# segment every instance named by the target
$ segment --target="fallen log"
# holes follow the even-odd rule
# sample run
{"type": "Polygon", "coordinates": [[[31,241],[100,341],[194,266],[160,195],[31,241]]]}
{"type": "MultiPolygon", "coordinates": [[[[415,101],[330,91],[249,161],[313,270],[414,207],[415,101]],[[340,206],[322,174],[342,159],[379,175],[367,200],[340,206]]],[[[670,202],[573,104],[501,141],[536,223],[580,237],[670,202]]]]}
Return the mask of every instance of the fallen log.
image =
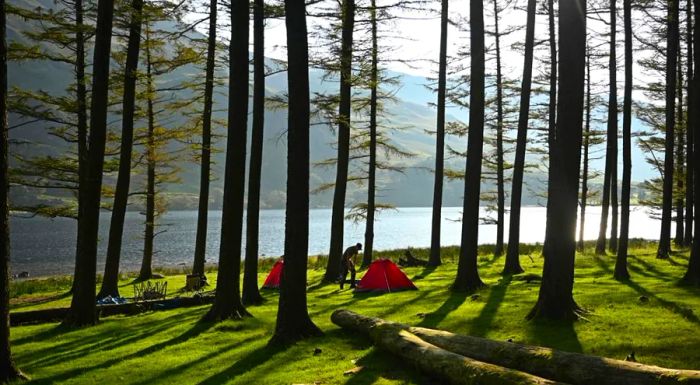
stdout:
{"type": "Polygon", "coordinates": [[[330,318],[337,325],[367,334],[381,325],[391,324],[412,334],[428,343],[463,356],[547,378],[576,385],[620,385],[624,384],[643,385],[673,384],[700,385],[700,371],[690,370],[677,370],[589,355],[560,351],[544,347],[533,346],[454,334],[448,332],[393,323],[376,318],[367,317],[345,310],[336,310],[330,318]]]}
{"type": "MultiPolygon", "coordinates": [[[[189,307],[212,303],[214,296],[206,295],[208,296],[183,297],[161,300],[135,302],[131,302],[122,304],[115,304],[97,305],[97,310],[101,317],[122,314],[135,314],[150,310],[164,310],[185,307],[189,307]]],[[[10,315],[10,322],[11,326],[16,326],[24,324],[31,324],[62,321],[68,314],[70,308],[58,308],[44,309],[21,312],[12,312],[10,315]]]]}
{"type": "Polygon", "coordinates": [[[530,374],[507,368],[483,362],[454,353],[440,348],[424,341],[404,329],[401,325],[389,323],[382,323],[377,325],[370,330],[370,336],[378,346],[399,356],[426,372],[452,384],[467,385],[519,385],[523,384],[550,385],[563,384],[557,382],[534,376],[530,374]]]}

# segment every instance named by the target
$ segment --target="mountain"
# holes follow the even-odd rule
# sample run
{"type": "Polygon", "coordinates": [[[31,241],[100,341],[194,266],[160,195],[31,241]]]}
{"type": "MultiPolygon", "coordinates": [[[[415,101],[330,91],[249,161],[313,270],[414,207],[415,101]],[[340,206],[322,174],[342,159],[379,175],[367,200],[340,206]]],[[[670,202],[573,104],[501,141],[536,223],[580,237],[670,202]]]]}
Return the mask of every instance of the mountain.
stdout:
{"type": "MultiPolygon", "coordinates": [[[[395,93],[395,101],[386,104],[387,117],[385,123],[402,129],[391,132],[390,138],[403,150],[415,154],[412,158],[394,161],[405,168],[404,173],[378,172],[378,201],[399,206],[431,206],[432,192],[435,137],[427,132],[435,130],[436,110],[427,104],[435,99],[435,94],[425,87],[431,80],[417,76],[389,71],[389,75],[397,78],[401,85],[395,93]]],[[[286,171],[286,145],[285,134],[287,119],[285,110],[270,110],[265,112],[265,135],[263,161],[262,199],[261,206],[265,208],[283,208],[285,201],[286,171]]],[[[64,64],[30,61],[10,64],[8,70],[10,86],[42,90],[55,94],[63,94],[73,74],[72,68],[64,64]]],[[[198,190],[199,166],[183,158],[180,166],[182,183],[167,185],[165,191],[170,195],[170,209],[195,209],[198,190]]],[[[34,152],[66,152],[66,144],[47,135],[43,124],[35,123],[11,131],[11,139],[31,142],[35,144],[16,147],[15,151],[21,151],[25,156],[34,152]]],[[[327,125],[319,124],[312,126],[310,144],[312,163],[333,157],[336,152],[334,130],[327,125]]],[[[541,204],[545,175],[538,173],[526,173],[525,182],[529,185],[522,200],[525,205],[541,204]]],[[[223,151],[213,155],[212,209],[220,206],[223,188],[222,173],[225,156],[223,151]]],[[[323,72],[317,69],[310,69],[310,86],[312,92],[336,92],[338,84],[337,80],[323,78],[323,72]]],[[[446,182],[443,199],[446,206],[461,206],[464,186],[461,180],[446,182]]],[[[277,73],[266,78],[267,95],[285,95],[287,88],[286,73],[277,73]]],[[[334,181],[335,168],[312,167],[311,188],[334,181]]],[[[21,31],[28,26],[21,20],[11,17],[8,22],[8,37],[10,41],[23,39],[21,31]]],[[[218,117],[225,120],[226,84],[215,89],[215,110],[219,108],[218,117]]],[[[365,199],[366,189],[350,183],[348,193],[348,206],[365,199]]],[[[311,196],[312,207],[331,207],[332,190],[311,196]]],[[[53,0],[11,0],[13,4],[28,7],[55,7],[53,0]]],[[[446,144],[457,149],[466,149],[466,139],[448,136],[446,144]]],[[[446,167],[458,170],[464,170],[465,159],[453,157],[447,160],[446,167]]],[[[168,76],[197,76],[198,69],[189,67],[168,76]]],[[[26,204],[29,197],[17,190],[12,197],[26,204]]],[[[228,72],[224,67],[217,70],[217,77],[225,79],[228,72]]],[[[483,190],[493,190],[494,186],[484,181],[483,190]]],[[[17,116],[10,115],[10,124],[17,123],[17,116]]],[[[119,115],[113,115],[114,124],[118,127],[119,115]]],[[[106,183],[113,182],[114,176],[107,175],[106,183]]],[[[456,121],[457,117],[448,115],[447,121],[456,121]]],[[[217,144],[222,148],[225,142],[222,137],[217,144]]],[[[362,166],[358,163],[350,167],[362,166]]]]}

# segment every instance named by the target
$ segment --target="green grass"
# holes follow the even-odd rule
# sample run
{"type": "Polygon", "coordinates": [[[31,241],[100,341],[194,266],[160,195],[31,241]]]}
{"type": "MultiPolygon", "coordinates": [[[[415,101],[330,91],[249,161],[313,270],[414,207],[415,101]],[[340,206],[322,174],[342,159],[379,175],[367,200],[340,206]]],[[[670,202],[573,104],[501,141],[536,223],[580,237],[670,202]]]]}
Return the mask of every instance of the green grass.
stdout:
{"type": "MultiPolygon", "coordinates": [[[[191,383],[282,384],[418,384],[435,383],[391,355],[377,350],[364,338],[336,327],[328,320],[332,311],[341,308],[410,324],[444,329],[459,333],[540,345],[622,359],[633,350],[639,362],[675,368],[700,369],[700,289],[676,285],[687,265],[687,252],[674,253],[669,261],[656,260],[654,244],[635,242],[630,259],[631,282],[620,283],[612,279],[614,256],[577,255],[574,296],[579,304],[589,310],[586,321],[559,323],[528,322],[523,319],[536,300],[542,261],[538,247],[529,247],[520,259],[527,274],[505,280],[500,274],[504,258],[494,258],[487,246],[479,259],[480,275],[489,286],[473,296],[448,291],[456,272],[456,248],[445,248],[447,263],[437,269],[409,268],[404,270],[421,290],[379,295],[355,295],[348,289],[339,292],[337,285],[320,285],[322,260],[315,261],[309,273],[308,303],[312,319],[325,331],[325,336],[304,341],[286,349],[267,348],[266,344],[274,328],[277,305],[277,292],[264,292],[266,304],[249,308],[254,318],[215,324],[199,322],[207,306],[104,318],[96,327],[68,330],[55,323],[12,328],[13,353],[18,365],[33,378],[34,383],[54,383],[187,384],[191,383]],[[364,367],[358,374],[346,376],[342,373],[356,365],[364,367]],[[323,351],[313,355],[315,347],[323,351]]],[[[13,311],[66,304],[69,298],[64,297],[26,305],[21,298],[53,297],[71,285],[67,280],[65,286],[45,284],[45,290],[24,291],[14,300],[13,311]]],[[[185,284],[182,276],[167,277],[171,290],[185,284]]],[[[414,250],[414,255],[425,258],[426,250],[414,250]]],[[[378,254],[397,258],[400,251],[378,254]]],[[[261,282],[265,277],[266,268],[260,275],[261,282]]]]}

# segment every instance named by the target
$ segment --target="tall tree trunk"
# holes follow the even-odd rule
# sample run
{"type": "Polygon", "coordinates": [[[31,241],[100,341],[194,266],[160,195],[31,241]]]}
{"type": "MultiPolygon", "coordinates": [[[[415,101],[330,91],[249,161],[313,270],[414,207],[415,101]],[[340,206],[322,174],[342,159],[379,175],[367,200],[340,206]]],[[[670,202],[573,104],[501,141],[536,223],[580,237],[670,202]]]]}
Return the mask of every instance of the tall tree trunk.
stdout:
{"type": "Polygon", "coordinates": [[[471,0],[470,5],[470,36],[471,58],[470,106],[468,140],[462,223],[460,253],[456,279],[452,286],[453,291],[473,291],[485,286],[479,277],[477,263],[479,212],[479,203],[483,146],[484,114],[484,41],[483,0],[471,0]]]}
{"type": "Polygon", "coordinates": [[[152,64],[150,47],[151,41],[148,21],[146,27],[146,53],[147,67],[146,78],[148,91],[147,102],[147,119],[148,123],[147,132],[146,157],[147,170],[146,191],[145,225],[144,236],[144,246],[142,262],[138,280],[147,280],[151,278],[152,274],[152,259],[154,247],[155,221],[155,170],[156,162],[154,130],[155,130],[154,102],[155,88],[152,71],[152,64]]]}
{"type": "Polygon", "coordinates": [[[693,232],[693,218],[694,212],[693,208],[694,204],[694,181],[693,177],[694,173],[694,140],[693,129],[696,116],[696,112],[693,107],[694,92],[692,85],[692,80],[694,75],[693,62],[693,28],[692,1],[688,0],[686,9],[687,29],[687,63],[686,68],[687,90],[686,88],[688,111],[686,125],[686,147],[685,212],[685,223],[684,246],[689,246],[692,244],[693,232]]]}
{"type": "MultiPolygon", "coordinates": [[[[76,29],[76,54],[75,63],[76,83],[77,113],[78,169],[78,221],[80,221],[81,212],[80,207],[84,198],[81,194],[81,190],[80,186],[85,183],[87,155],[87,133],[88,127],[86,78],[85,73],[85,40],[83,28],[84,28],[84,13],[82,0],[75,0],[74,6],[76,19],[75,23],[76,29]]],[[[80,242],[78,237],[80,232],[76,236],[76,259],[80,242]]],[[[75,276],[78,271],[74,271],[75,276]]],[[[75,288],[71,288],[72,293],[75,288]]]]}
{"type": "Polygon", "coordinates": [[[677,129],[676,155],[677,159],[675,172],[677,193],[675,194],[676,224],[674,243],[678,246],[684,245],[684,194],[681,194],[684,188],[685,170],[684,171],[685,148],[685,124],[683,120],[683,78],[682,55],[679,48],[678,53],[677,74],[678,78],[677,85],[677,96],[678,100],[677,111],[677,119],[678,131],[677,129]]]}
{"type": "MultiPolygon", "coordinates": [[[[616,44],[616,0],[610,0],[610,21],[611,29],[609,63],[609,96],[608,105],[606,149],[604,179],[602,199],[602,210],[598,237],[596,245],[596,254],[605,254],[606,246],[606,240],[608,221],[608,215],[611,208],[611,200],[613,200],[612,210],[615,223],[611,225],[611,235],[610,244],[612,250],[613,242],[612,234],[617,234],[617,180],[617,133],[618,129],[617,118],[617,85],[616,81],[617,69],[616,44]]],[[[617,240],[615,236],[615,245],[617,240]]]]}
{"type": "Polygon", "coordinates": [[[376,205],[375,202],[376,178],[376,158],[377,136],[377,103],[378,60],[377,24],[376,9],[376,0],[371,0],[370,18],[372,39],[370,93],[370,134],[369,157],[368,184],[368,193],[365,238],[365,246],[363,254],[362,266],[367,267],[372,261],[374,233],[374,225],[376,205]]]}
{"type": "Polygon", "coordinates": [[[498,0],[493,1],[494,10],[496,53],[496,92],[497,114],[496,136],[497,172],[497,214],[495,255],[499,256],[503,254],[504,244],[505,201],[503,140],[503,104],[501,58],[499,24],[499,17],[498,0]]]}
{"type": "Polygon", "coordinates": [[[623,112],[623,168],[621,198],[621,215],[620,238],[614,273],[614,278],[618,280],[625,280],[630,278],[627,266],[630,207],[632,159],[631,156],[632,147],[631,134],[631,122],[632,116],[631,112],[632,100],[633,74],[633,64],[631,8],[631,4],[632,0],[623,0],[625,47],[624,57],[625,63],[625,78],[623,112]]]}
{"type": "Polygon", "coordinates": [[[675,107],[676,73],[678,41],[679,34],[678,27],[679,5],[677,0],[669,0],[668,4],[669,6],[667,19],[666,90],[666,112],[665,121],[666,129],[663,186],[663,197],[661,227],[659,243],[657,253],[657,258],[666,259],[671,249],[670,235],[673,197],[674,153],[675,119],[675,107]]]}
{"type": "Polygon", "coordinates": [[[122,105],[122,127],[119,168],[111,217],[104,275],[98,298],[103,298],[107,296],[118,297],[119,266],[125,218],[130,186],[131,163],[133,144],[133,140],[135,105],[135,95],[140,46],[141,24],[141,16],[143,5],[143,0],[133,0],[131,4],[131,18],[129,28],[129,36],[127,48],[127,55],[124,72],[124,87],[122,105]]]}
{"type": "Polygon", "coordinates": [[[229,78],[237,80],[229,83],[228,114],[228,129],[223,200],[221,233],[215,302],[204,318],[208,320],[238,319],[249,315],[241,302],[240,293],[240,269],[244,207],[245,170],[249,87],[248,52],[249,30],[249,0],[232,0],[230,4],[231,16],[231,42],[229,46],[229,78]]]}
{"type": "Polygon", "coordinates": [[[248,189],[246,239],[246,250],[242,300],[245,305],[261,304],[263,300],[258,288],[259,221],[260,209],[260,195],[264,133],[265,91],[264,22],[264,0],[254,0],[253,10],[254,52],[253,104],[251,148],[248,183],[248,189]]]}
{"type": "Polygon", "coordinates": [[[505,264],[503,274],[517,274],[524,271],[520,265],[519,254],[520,217],[522,197],[522,190],[527,140],[527,134],[530,106],[534,43],[536,0],[528,0],[527,7],[527,14],[524,61],[522,83],[515,157],[513,171],[509,231],[509,237],[505,264]]]}
{"type": "Polygon", "coordinates": [[[338,152],[336,178],[332,209],[330,245],[329,256],[324,279],[328,281],[336,280],[340,272],[340,264],[343,251],[345,203],[348,173],[351,112],[352,65],[355,0],[343,0],[341,5],[342,9],[342,26],[340,68],[340,95],[338,117],[338,152]]]}
{"type": "Polygon", "coordinates": [[[9,206],[8,197],[9,193],[8,146],[7,94],[8,90],[7,71],[6,15],[6,7],[5,0],[0,0],[0,318],[0,383],[5,383],[22,377],[21,373],[14,364],[12,357],[10,343],[9,299],[10,281],[10,245],[9,206]]]}
{"type": "MultiPolygon", "coordinates": [[[[681,281],[687,284],[700,287],[700,237],[694,236],[692,239],[692,247],[687,270],[681,281]]],[[[693,21],[693,30],[694,34],[693,45],[693,59],[695,68],[700,68],[700,37],[698,34],[699,29],[697,23],[697,15],[693,21]]],[[[693,137],[695,149],[700,148],[700,119],[693,119],[693,137]]],[[[700,197],[694,196],[693,202],[695,215],[693,217],[695,230],[700,228],[700,215],[696,214],[700,212],[700,197]]],[[[692,80],[692,95],[700,95],[700,77],[695,70],[692,80]]],[[[694,193],[700,192],[700,167],[693,167],[694,189],[694,193]]],[[[700,111],[700,97],[693,97],[691,111],[695,112],[700,111]]],[[[700,166],[700,151],[693,151],[693,163],[700,166]]],[[[700,0],[693,0],[693,5],[696,11],[700,8],[700,0]]]]}
{"type": "Polygon", "coordinates": [[[442,214],[441,216],[444,178],[444,158],[445,136],[445,115],[446,81],[447,55],[448,12],[449,0],[441,0],[441,26],[438,80],[437,111],[436,145],[435,166],[435,172],[432,213],[431,240],[430,254],[428,264],[430,266],[439,266],[441,263],[441,230],[442,214]]]}
{"type": "Polygon", "coordinates": [[[617,89],[617,56],[616,52],[617,44],[616,40],[617,26],[617,7],[616,0],[610,0],[611,24],[611,36],[610,71],[610,95],[608,124],[613,127],[614,141],[612,139],[610,184],[611,208],[611,222],[609,248],[611,252],[616,253],[618,245],[618,151],[618,112],[617,89]]]}
{"type": "Polygon", "coordinates": [[[304,0],[286,0],[285,5],[286,31],[287,35],[289,104],[288,120],[287,191],[285,236],[285,264],[280,283],[281,287],[275,332],[269,344],[284,344],[322,333],[311,320],[308,314],[306,295],[309,224],[309,121],[310,111],[308,65],[308,49],[305,4],[304,0]]]}
{"type": "Polygon", "coordinates": [[[214,73],[215,69],[216,47],[216,31],[218,7],[217,0],[210,0],[209,21],[209,26],[207,46],[207,54],[205,74],[204,104],[203,108],[202,125],[202,138],[199,199],[198,204],[197,229],[196,234],[193,269],[191,273],[203,277],[205,273],[206,244],[208,225],[208,211],[211,161],[211,119],[213,103],[214,73]]]}
{"type": "Polygon", "coordinates": [[[561,1],[559,11],[559,48],[561,65],[560,90],[554,146],[549,149],[552,160],[552,177],[551,194],[548,199],[546,235],[543,251],[544,259],[543,275],[537,303],[529,314],[527,318],[576,319],[579,309],[573,298],[574,259],[575,253],[575,235],[582,136],[582,130],[586,35],[586,0],[561,1]]]}
{"type": "MultiPolygon", "coordinates": [[[[548,8],[549,40],[550,56],[550,67],[548,113],[548,148],[550,152],[548,159],[548,174],[547,195],[551,195],[552,177],[552,166],[551,149],[554,143],[556,124],[557,94],[557,77],[558,64],[556,40],[554,0],[547,0],[548,8]]],[[[549,198],[547,202],[547,207],[549,207],[549,198]]]]}
{"type": "Polygon", "coordinates": [[[80,186],[82,203],[80,207],[78,230],[78,248],[71,306],[65,323],[78,326],[95,324],[97,320],[95,288],[96,284],[96,263],[102,179],[106,138],[110,55],[114,0],[99,0],[98,4],[93,65],[91,110],[90,117],[90,129],[86,167],[85,184],[80,186]]]}
{"type": "Polygon", "coordinates": [[[585,124],[583,138],[583,156],[581,178],[581,189],[579,227],[579,236],[577,249],[580,251],[584,251],[584,240],[585,218],[587,206],[589,163],[590,132],[591,110],[591,89],[590,66],[590,53],[587,47],[586,56],[586,89],[585,124]]]}

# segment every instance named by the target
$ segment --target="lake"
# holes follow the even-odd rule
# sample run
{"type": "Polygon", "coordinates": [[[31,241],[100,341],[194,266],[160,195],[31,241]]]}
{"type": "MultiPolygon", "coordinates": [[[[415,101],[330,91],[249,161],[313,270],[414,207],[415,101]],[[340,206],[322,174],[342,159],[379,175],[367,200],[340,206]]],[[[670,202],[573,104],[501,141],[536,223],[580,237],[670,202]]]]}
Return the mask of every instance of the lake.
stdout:
{"type": "MultiPolygon", "coordinates": [[[[60,218],[54,219],[12,217],[11,222],[11,242],[12,254],[11,269],[13,273],[27,271],[33,276],[72,274],[74,267],[76,227],[76,220],[60,218]]],[[[375,226],[375,250],[382,250],[411,247],[430,247],[431,207],[416,208],[402,208],[384,211],[379,214],[375,226]]],[[[155,238],[154,266],[190,266],[193,258],[197,215],[196,211],[173,211],[165,214],[160,220],[162,233],[155,238]]],[[[283,253],[284,241],[284,210],[262,210],[260,218],[260,254],[266,257],[277,257],[283,253]]],[[[137,212],[128,212],[126,218],[121,261],[122,270],[139,270],[143,246],[143,227],[144,217],[137,212]]],[[[309,251],[310,255],[327,254],[329,245],[330,209],[315,209],[310,211],[310,228],[309,251]]],[[[521,228],[521,243],[543,242],[546,220],[546,209],[542,207],[524,207],[522,211],[521,228]]],[[[660,222],[649,217],[646,207],[632,207],[629,237],[651,239],[659,239],[660,222]]],[[[443,209],[442,245],[459,245],[461,229],[461,207],[448,207],[443,209]]],[[[209,216],[209,231],[207,245],[207,263],[217,262],[221,216],[220,211],[210,211],[209,216]]],[[[110,214],[104,211],[100,217],[98,264],[98,273],[103,271],[110,214]]],[[[596,239],[600,217],[600,207],[590,207],[586,214],[585,239],[596,239]]],[[[364,224],[345,221],[345,246],[364,241],[364,224]]],[[[481,225],[479,231],[479,243],[495,243],[496,230],[495,225],[481,225]]],[[[506,224],[506,242],[509,228],[506,224]]]]}

